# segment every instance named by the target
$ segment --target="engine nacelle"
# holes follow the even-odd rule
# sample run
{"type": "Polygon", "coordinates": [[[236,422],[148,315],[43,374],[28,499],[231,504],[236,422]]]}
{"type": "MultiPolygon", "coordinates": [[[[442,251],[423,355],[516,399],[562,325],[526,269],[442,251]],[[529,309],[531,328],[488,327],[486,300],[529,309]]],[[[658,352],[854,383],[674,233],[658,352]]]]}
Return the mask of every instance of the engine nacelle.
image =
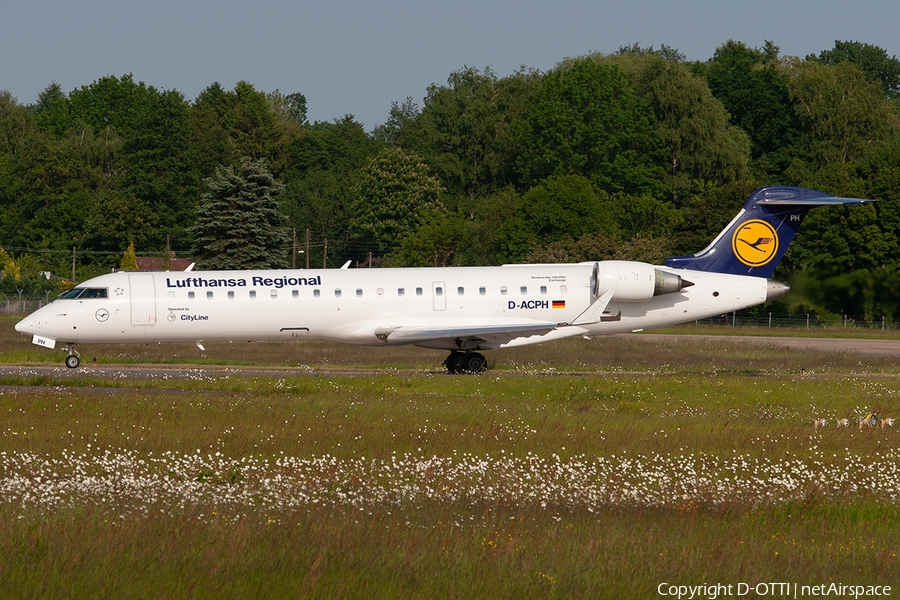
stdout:
{"type": "Polygon", "coordinates": [[[630,261],[605,261],[597,263],[597,296],[611,290],[615,291],[611,301],[621,301],[632,302],[649,300],[660,295],[679,292],[684,288],[692,286],[691,282],[684,280],[679,275],[659,269],[650,264],[630,261]]]}

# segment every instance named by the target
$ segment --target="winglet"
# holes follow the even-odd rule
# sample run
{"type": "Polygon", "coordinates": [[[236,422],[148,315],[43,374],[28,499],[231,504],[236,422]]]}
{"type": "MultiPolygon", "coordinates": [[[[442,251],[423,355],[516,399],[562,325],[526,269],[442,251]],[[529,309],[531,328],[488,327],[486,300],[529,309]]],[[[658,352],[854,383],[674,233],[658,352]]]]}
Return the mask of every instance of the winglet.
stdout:
{"type": "Polygon", "coordinates": [[[866,203],[873,200],[837,197],[819,191],[802,188],[777,186],[760,188],[753,193],[740,212],[706,249],[693,255],[667,258],[665,264],[670,267],[702,271],[747,275],[770,278],[809,210],[819,206],[866,203]]]}

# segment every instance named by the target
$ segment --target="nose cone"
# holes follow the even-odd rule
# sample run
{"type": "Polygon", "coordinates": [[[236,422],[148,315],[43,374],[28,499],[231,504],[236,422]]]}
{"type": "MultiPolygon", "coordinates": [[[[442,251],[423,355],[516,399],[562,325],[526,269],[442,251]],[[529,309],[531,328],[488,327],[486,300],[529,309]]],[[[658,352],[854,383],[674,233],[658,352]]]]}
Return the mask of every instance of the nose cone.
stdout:
{"type": "Polygon", "coordinates": [[[33,335],[34,331],[34,319],[31,314],[20,321],[15,325],[15,330],[20,333],[28,335],[33,335]]]}

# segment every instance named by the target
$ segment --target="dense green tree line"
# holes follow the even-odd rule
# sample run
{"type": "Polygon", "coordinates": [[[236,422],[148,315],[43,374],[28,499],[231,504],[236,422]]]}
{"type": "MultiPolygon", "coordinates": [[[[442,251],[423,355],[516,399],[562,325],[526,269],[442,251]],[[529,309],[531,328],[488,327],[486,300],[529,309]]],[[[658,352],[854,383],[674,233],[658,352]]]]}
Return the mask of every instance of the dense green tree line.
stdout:
{"type": "Polygon", "coordinates": [[[175,90],[157,90],[126,75],[106,77],[67,93],[51,83],[31,105],[0,91],[0,245],[29,265],[71,277],[73,249],[78,279],[117,265],[130,242],[141,255],[162,251],[167,245],[214,268],[234,264],[215,258],[215,248],[253,248],[253,228],[218,229],[223,205],[240,212],[228,186],[265,185],[266,222],[271,248],[253,250],[256,263],[290,266],[294,230],[309,263],[335,266],[372,255],[390,265],[476,265],[539,260],[572,261],[615,258],[652,261],[703,248],[758,186],[777,184],[811,187],[839,195],[878,199],[872,206],[814,211],[780,267],[779,277],[795,280],[807,293],[798,297],[819,310],[900,317],[900,256],[900,62],[880,48],[859,42],[843,42],[804,59],[783,56],[771,41],[758,48],[729,40],[707,61],[690,62],[674,48],[625,47],[613,54],[595,54],[564,60],[547,73],[524,69],[502,78],[489,69],[464,68],[426,90],[421,106],[411,98],[393,104],[387,122],[368,133],[350,114],[330,122],[308,123],[304,95],[261,91],[244,81],[229,90],[214,82],[191,101],[175,90]]]}

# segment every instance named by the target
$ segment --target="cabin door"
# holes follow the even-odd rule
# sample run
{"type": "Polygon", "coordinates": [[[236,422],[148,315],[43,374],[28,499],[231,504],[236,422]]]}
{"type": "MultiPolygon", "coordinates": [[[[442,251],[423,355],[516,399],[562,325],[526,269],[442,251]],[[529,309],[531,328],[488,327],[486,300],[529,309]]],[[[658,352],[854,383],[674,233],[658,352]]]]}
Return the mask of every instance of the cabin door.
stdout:
{"type": "Polygon", "coordinates": [[[153,325],[157,322],[156,311],[156,307],[155,284],[153,275],[145,273],[133,273],[128,275],[130,288],[131,306],[131,325],[153,325]]]}

